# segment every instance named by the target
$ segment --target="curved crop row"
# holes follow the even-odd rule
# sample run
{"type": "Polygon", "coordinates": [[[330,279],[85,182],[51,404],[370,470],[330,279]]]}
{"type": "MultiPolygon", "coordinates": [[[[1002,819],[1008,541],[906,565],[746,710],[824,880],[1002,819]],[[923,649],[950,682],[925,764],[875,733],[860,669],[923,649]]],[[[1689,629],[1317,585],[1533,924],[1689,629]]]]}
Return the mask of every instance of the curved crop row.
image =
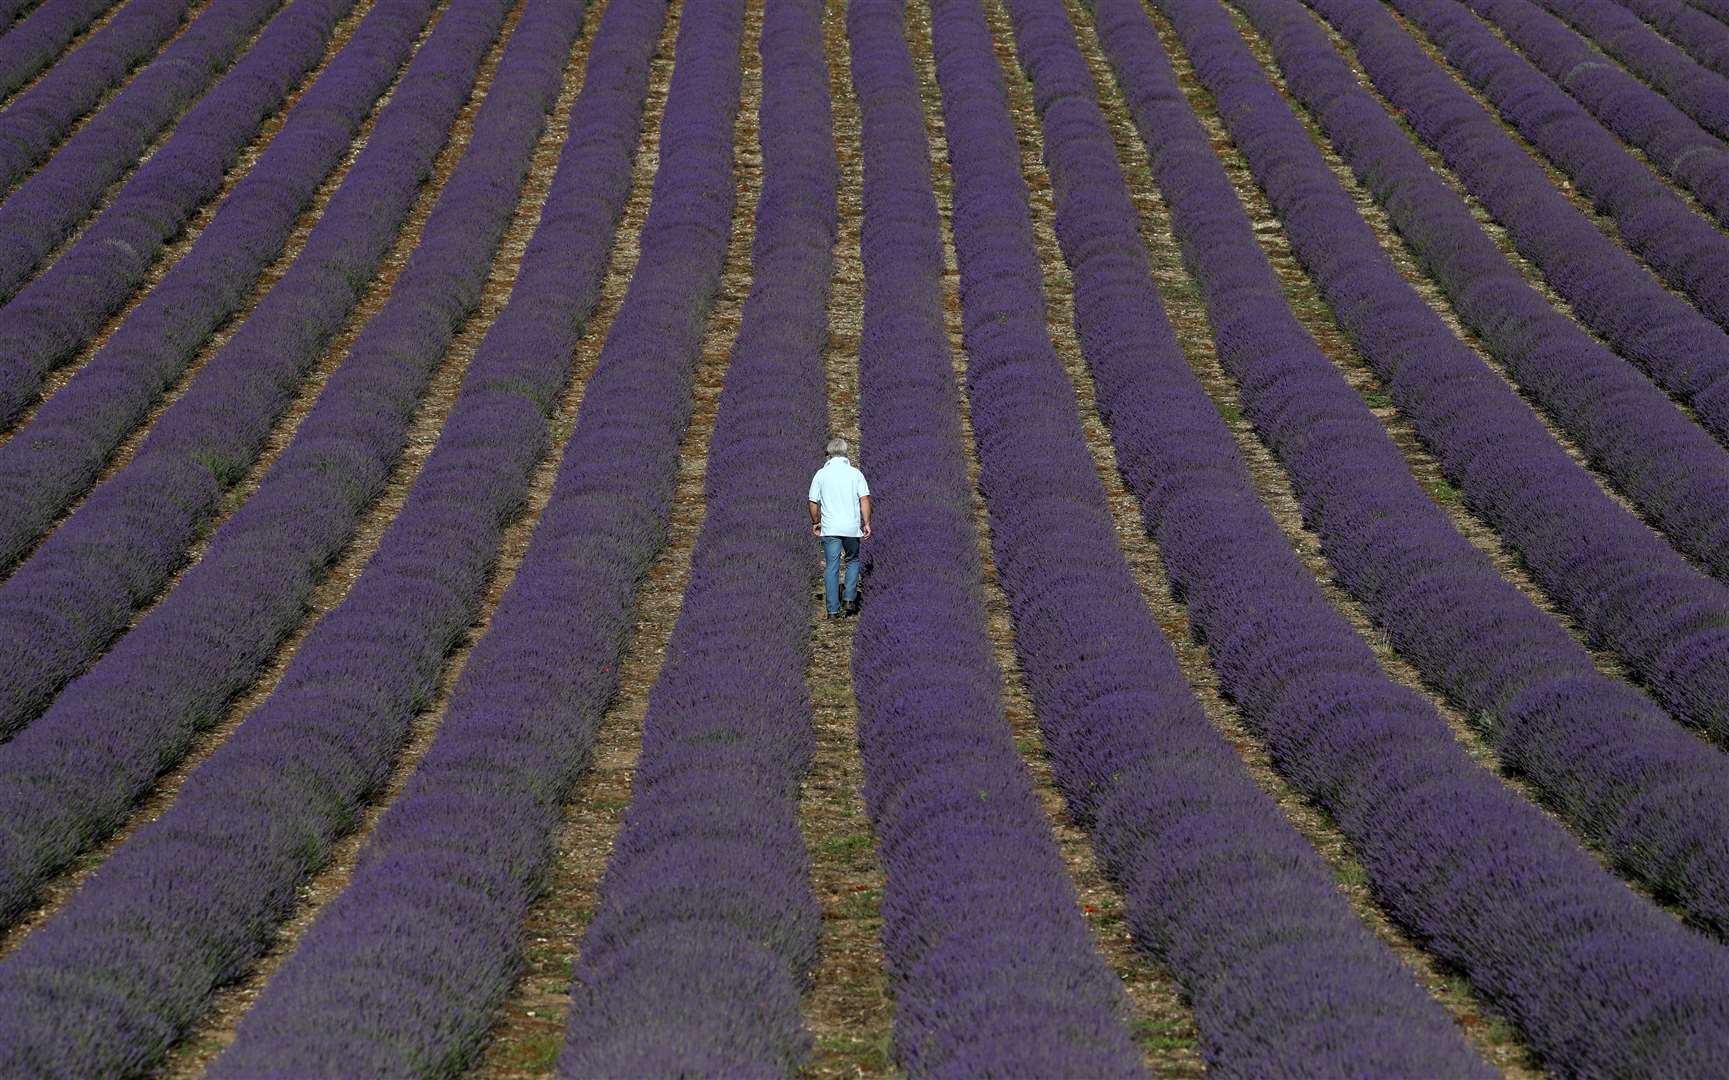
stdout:
{"type": "Polygon", "coordinates": [[[1702,11],[1729,27],[1729,0],[1685,0],[1689,5],[1702,11]]]}
{"type": "MultiPolygon", "coordinates": [[[[177,41],[136,77],[0,207],[0,233],[8,239],[0,251],[0,298],[10,298],[42,260],[86,218],[110,183],[137,164],[149,142],[203,93],[260,26],[282,6],[282,0],[242,0],[231,7],[219,4],[207,9],[177,41]]],[[[276,16],[250,53],[270,55],[287,48],[294,55],[305,51],[296,40],[308,35],[321,46],[310,54],[316,59],[336,22],[353,1],[312,3],[304,0],[276,16]]],[[[54,147],[66,130],[49,122],[36,131],[19,131],[25,125],[6,121],[39,119],[40,113],[17,114],[9,110],[0,117],[0,189],[54,147]]],[[[169,221],[168,232],[178,231],[178,222],[169,221]]]]}
{"type": "Polygon", "coordinates": [[[1729,76],[1729,27],[1682,0],[1617,0],[1680,47],[1695,61],[1722,76],[1729,76]]]}
{"type": "Polygon", "coordinates": [[[216,511],[223,491],[242,477],[261,450],[273,422],[292,400],[300,381],[353,308],[412,205],[473,85],[480,63],[504,19],[508,0],[461,0],[446,15],[380,116],[365,148],[313,230],[299,258],[176,403],[162,415],[131,462],[93,494],[0,588],[0,609],[8,624],[0,635],[0,734],[12,732],[32,717],[128,623],[134,608],[156,594],[183,560],[200,524],[216,511]]]}
{"type": "MultiPolygon", "coordinates": [[[[87,99],[92,105],[104,89],[169,36],[177,27],[193,0],[46,0],[0,38],[0,101],[55,62],[67,44],[111,7],[123,5],[109,24],[80,44],[74,56],[93,45],[92,55],[106,60],[104,81],[89,85],[87,99]]],[[[8,108],[20,104],[23,99],[6,102],[8,108]]]]}
{"type": "Polygon", "coordinates": [[[1729,936],[1729,760],[1677,727],[1643,695],[1598,673],[1585,650],[1517,590],[1452,524],[1418,484],[1381,423],[1297,323],[1206,133],[1190,111],[1150,24],[1130,8],[1101,10],[1106,50],[1173,220],[1173,229],[1208,307],[1221,360],[1240,388],[1248,416],[1288,471],[1339,579],[1390,633],[1395,647],[1483,725],[1503,762],[1536,783],[1550,804],[1610,853],[1617,863],[1719,935],[1729,936]]]}
{"type": "MultiPolygon", "coordinates": [[[[164,246],[199,207],[220,190],[224,175],[263,120],[323,54],[326,32],[317,28],[319,13],[310,28],[291,20],[277,33],[267,32],[275,49],[252,48],[233,74],[193,108],[160,151],[140,166],[69,250],[27,284],[0,312],[0,427],[10,427],[40,394],[45,376],[71,358],[124,303],[146,276],[164,246]]],[[[42,234],[33,248],[20,249],[16,263],[3,263],[7,292],[19,285],[56,238],[42,234]]],[[[36,203],[61,197],[52,189],[38,194],[28,183],[14,197],[20,214],[31,214],[36,203]]],[[[56,224],[52,213],[43,216],[47,226],[56,224]]],[[[74,222],[60,221],[68,232],[74,222]]]]}
{"type": "MultiPolygon", "coordinates": [[[[1570,177],[1598,209],[1612,217],[1624,242],[1721,326],[1729,326],[1729,238],[1687,206],[1580,104],[1501,41],[1466,8],[1452,0],[1389,0],[1390,4],[1426,34],[1463,76],[1498,109],[1502,118],[1570,177]]],[[[1420,64],[1413,59],[1398,70],[1427,80],[1421,100],[1402,100],[1373,50],[1359,50],[1359,62],[1464,179],[1488,203],[1492,198],[1475,187],[1468,157],[1480,154],[1497,169],[1513,169],[1527,174],[1520,182],[1532,196],[1546,199],[1554,184],[1502,131],[1493,137],[1508,148],[1475,149],[1468,154],[1454,149],[1457,140],[1481,141],[1495,121],[1488,117],[1453,137],[1453,130],[1437,128],[1427,113],[1443,111],[1455,120],[1481,112],[1468,93],[1441,71],[1438,78],[1427,73],[1437,65],[1417,47],[1420,64]]],[[[1644,301],[1622,316],[1649,336],[1678,333],[1663,320],[1639,321],[1644,301]]],[[[1719,347],[1705,353],[1712,359],[1704,374],[1716,381],[1718,394],[1729,395],[1721,379],[1726,363],[1719,347]]],[[[1603,254],[1579,260],[1586,266],[1619,265],[1623,256],[1610,245],[1603,254]]],[[[1622,272],[1624,280],[1610,287],[1609,296],[1628,296],[1627,288],[1650,289],[1622,272]]],[[[1565,233],[1569,245],[1602,244],[1575,228],[1565,233]]],[[[1591,319],[1591,301],[1568,296],[1586,319],[1591,319]]],[[[1609,329],[1599,329],[1622,349],[1629,350],[1609,329]]],[[[1691,369],[1678,356],[1677,371],[1684,375],[1691,369]]],[[[1311,5],[1325,14],[1330,9],[1318,1],[1311,5]]]]}
{"type": "MultiPolygon", "coordinates": [[[[280,254],[295,223],[327,176],[348,152],[355,133],[406,60],[436,0],[379,0],[319,78],[307,90],[250,172],[236,184],[190,250],[166,274],[65,387],[51,397],[0,451],[0,568],[13,566],[78,496],[89,489],[116,448],[140,424],[218,326],[243,306],[267,265],[280,254]]],[[[225,160],[249,138],[273,88],[316,61],[321,44],[309,37],[267,53],[255,48],[240,64],[259,79],[237,84],[230,100],[227,82],[194,107],[177,134],[152,160],[163,162],[164,183],[220,183],[225,160]]],[[[44,288],[43,303],[50,311],[67,300],[68,293],[44,288]]],[[[41,379],[20,377],[5,385],[18,392],[41,379]]]]}
{"type": "MultiPolygon", "coordinates": [[[[1010,602],[1018,650],[1056,776],[1075,819],[1091,827],[1103,865],[1123,887],[1134,935],[1176,973],[1189,993],[1209,1063],[1230,1075],[1256,1076],[1344,1069],[1414,1075],[1480,1075],[1482,1070],[1446,1016],[1345,904],[1325,866],[1246,773],[1234,752],[1205,718],[1128,571],[1075,409],[1074,395],[1045,330],[1043,293],[1016,142],[988,29],[974,0],[938,0],[933,9],[937,70],[956,194],[952,223],[960,271],[967,386],[996,563],[1010,602]]],[[[1145,267],[1138,243],[1117,262],[1145,267]]],[[[1158,318],[1158,310],[1140,305],[1133,319],[1158,318]]]]}
{"type": "Polygon", "coordinates": [[[370,321],[259,489],[223,528],[173,592],[87,674],[72,683],[37,722],[0,750],[0,802],[16,833],[0,843],[0,918],[30,901],[35,887],[87,844],[107,834],[156,775],[179,759],[191,739],[255,678],[298,619],[323,567],[350,541],[360,516],[381,492],[399,455],[414,409],[457,328],[476,306],[487,277],[489,260],[508,223],[547,107],[544,67],[557,67],[564,58],[549,51],[575,31],[543,14],[522,29],[546,36],[548,52],[537,64],[521,58],[494,81],[474,139],[429,217],[422,239],[382,311],[370,321]]]}
{"type": "MultiPolygon", "coordinates": [[[[1555,188],[1544,172],[1452,78],[1429,59],[1415,40],[1378,4],[1350,0],[1314,0],[1309,4],[1355,46],[1358,62],[1424,141],[1435,148],[1467,186],[1507,229],[1516,247],[1542,269],[1548,283],[1571,303],[1577,316],[1671,393],[1691,405],[1718,440],[1729,444],[1729,332],[1666,290],[1555,188]]],[[[1574,102],[1503,47],[1461,7],[1426,0],[1398,0],[1406,15],[1444,43],[1468,47],[1474,57],[1493,44],[1510,75],[1518,68],[1533,82],[1540,112],[1570,109],[1580,125],[1596,126],[1574,102]]],[[[1647,203],[1661,203],[1691,223],[1699,220],[1642,168],[1647,203]]],[[[1729,199],[1729,172],[1701,160],[1729,199]]]]}
{"type": "Polygon", "coordinates": [[[986,635],[971,498],[942,308],[940,226],[917,80],[905,42],[903,0],[853,0],[846,13],[862,127],[864,307],[859,355],[861,438],[870,451],[864,462],[877,489],[870,603],[861,610],[853,651],[865,800],[878,840],[885,876],[883,945],[894,981],[896,1057],[909,1075],[1138,1076],[1143,1070],[1122,1022],[1124,1001],[1114,976],[1093,947],[1073,888],[1002,712],[1000,676],[986,635]]]}
{"type": "MultiPolygon", "coordinates": [[[[819,0],[768,0],[761,30],[762,91],[758,122],[763,168],[752,246],[752,276],[707,452],[703,524],[695,541],[690,580],[648,707],[630,801],[574,965],[572,1010],[559,1069],[564,1076],[701,1075],[785,1075],[810,1051],[798,1000],[815,962],[821,917],[796,816],[799,788],[815,745],[805,679],[814,566],[810,530],[788,508],[788,495],[806,485],[824,436],[826,309],[836,224],[837,170],[819,0]]],[[[715,47],[736,66],[738,35],[715,32],[715,47]]],[[[730,175],[729,161],[715,160],[701,176],[714,184],[730,175]]],[[[722,100],[737,89],[718,80],[711,93],[722,100]]]]}
{"type": "MultiPolygon", "coordinates": [[[[520,501],[521,484],[485,482],[529,472],[540,446],[507,437],[493,409],[478,424],[450,425],[376,553],[343,602],[307,636],[272,695],[186,784],[168,811],[132,836],[63,910],[0,962],[0,994],[17,1006],[0,1019],[0,1073],[27,1072],[26,1061],[53,1061],[59,1070],[78,1075],[112,1075],[147,1070],[197,1015],[216,986],[246,971],[294,903],[298,888],[388,771],[412,712],[432,694],[445,654],[476,615],[502,526],[520,501]],[[512,466],[494,473],[485,467],[500,458],[512,466]]],[[[569,44],[581,22],[582,7],[563,0],[531,0],[487,96],[488,119],[529,128],[528,146],[562,80],[569,44]]],[[[501,148],[489,138],[477,141],[465,191],[451,206],[473,205],[500,165],[489,159],[501,148]]],[[[491,13],[459,9],[445,20],[497,28],[491,13]]],[[[508,395],[521,411],[536,412],[537,405],[518,391],[508,395]]]]}
{"type": "MultiPolygon", "coordinates": [[[[539,519],[534,539],[455,688],[438,735],[373,834],[351,882],[309,930],[246,1018],[215,1075],[301,1074],[451,1075],[470,1059],[516,975],[521,956],[521,919],[544,879],[564,797],[588,763],[596,724],[612,696],[630,623],[632,590],[658,545],[667,505],[629,527],[641,510],[569,480],[562,482],[539,519]]],[[[560,165],[511,299],[475,360],[449,430],[495,424],[502,445],[546,446],[548,408],[570,376],[569,356],[600,291],[611,236],[629,189],[651,58],[666,15],[666,0],[611,0],[597,32],[560,165]]],[[[568,478],[627,464],[593,436],[599,411],[580,417],[566,464],[568,478]]],[[[489,455],[484,478],[520,498],[529,479],[514,451],[489,455]]],[[[708,86],[677,83],[666,113],[676,131],[685,112],[707,109],[708,86]]],[[[681,162],[689,151],[663,142],[668,162],[681,162]]]]}
{"type": "Polygon", "coordinates": [[[1388,115],[1364,89],[1307,10],[1272,0],[1233,0],[1268,40],[1289,90],[1313,112],[1329,139],[1380,204],[1464,319],[1527,394],[1577,440],[1587,455],[1678,547],[1721,578],[1729,578],[1729,453],[1653,384],[1551,306],[1500,253],[1461,199],[1434,171],[1388,115]]]}
{"type": "Polygon", "coordinates": [[[25,13],[27,8],[32,8],[39,0],[0,0],[0,33],[4,33],[25,13]]]}
{"type": "MultiPolygon", "coordinates": [[[[1706,730],[1719,740],[1729,739],[1729,589],[1696,569],[1644,524],[1602,492],[1595,480],[1554,441],[1527,404],[1455,336],[1401,276],[1293,114],[1257,106],[1255,124],[1223,112],[1256,178],[1279,213],[1296,253],[1314,276],[1341,323],[1466,499],[1521,552],[1537,581],[1598,641],[1616,649],[1672,714],[1706,730]]],[[[1233,101],[1278,100],[1270,85],[1242,74],[1253,60],[1224,11],[1201,11],[1184,4],[1178,30],[1206,45],[1233,101]]]]}
{"type": "MultiPolygon", "coordinates": [[[[130,136],[132,150],[111,167],[108,179],[136,161],[151,138],[189,103],[225,66],[258,25],[281,6],[281,0],[245,0],[233,6],[216,2],[201,12],[190,28],[101,109],[88,126],[98,128],[102,135],[83,135],[54,156],[61,157],[73,147],[101,138],[112,140],[130,136]],[[124,129],[114,118],[125,116],[124,129]]],[[[65,59],[45,82],[46,90],[34,92],[0,113],[0,192],[4,192],[60,143],[72,125],[91,108],[112,79],[106,53],[80,49],[65,59]]],[[[0,295],[10,296],[17,284],[6,283],[0,295]]],[[[109,181],[101,179],[97,191],[109,181]]]]}
{"type": "MultiPolygon", "coordinates": [[[[1570,432],[1595,462],[1681,548],[1720,577],[1729,577],[1729,459],[1722,447],[1675,408],[1662,392],[1552,308],[1498,252],[1461,198],[1440,179],[1388,115],[1371,98],[1307,12],[1276,0],[1235,0],[1267,39],[1291,91],[1314,113],[1329,138],[1388,213],[1460,313],[1526,391],[1570,432]]],[[[1315,0],[1330,7],[1342,7],[1358,0],[1315,0]]]]}
{"type": "MultiPolygon", "coordinates": [[[[1211,654],[1223,687],[1267,740],[1278,768],[1330,815],[1360,855],[1376,894],[1417,939],[1465,972],[1484,997],[1516,1020],[1547,1060],[1570,1074],[1710,1075],[1729,1044],[1729,955],[1624,888],[1548,818],[1472,760],[1431,705],[1391,680],[1300,562],[1254,490],[1227,427],[1188,367],[1161,315],[1115,150],[1060,0],[1007,0],[1044,129],[1061,242],[1074,276],[1077,330],[1126,479],[1211,654]]],[[[1163,0],[1229,126],[1308,141],[1266,115],[1271,108],[1296,123],[1213,0],[1163,0]]],[[[1145,20],[1136,0],[1103,0],[1112,34],[1127,6],[1145,20]]]]}
{"type": "MultiPolygon", "coordinates": [[[[1678,46],[1663,38],[1615,0],[1538,0],[1542,8],[1568,24],[1657,90],[1707,130],[1721,137],[1729,137],[1729,80],[1696,62],[1678,46]]],[[[1537,6],[1525,0],[1466,0],[1474,10],[1500,25],[1502,15],[1537,6]]]]}
{"type": "MultiPolygon", "coordinates": [[[[1561,21],[1535,5],[1521,2],[1502,5],[1491,9],[1499,27],[1523,57],[1583,106],[1595,120],[1628,144],[1644,150],[1652,164],[1696,196],[1701,204],[1721,224],[1729,224],[1729,174],[1725,173],[1729,147],[1665,97],[1610,61],[1561,21]]],[[[1472,16],[1461,10],[1456,17],[1469,20],[1472,16]]]]}

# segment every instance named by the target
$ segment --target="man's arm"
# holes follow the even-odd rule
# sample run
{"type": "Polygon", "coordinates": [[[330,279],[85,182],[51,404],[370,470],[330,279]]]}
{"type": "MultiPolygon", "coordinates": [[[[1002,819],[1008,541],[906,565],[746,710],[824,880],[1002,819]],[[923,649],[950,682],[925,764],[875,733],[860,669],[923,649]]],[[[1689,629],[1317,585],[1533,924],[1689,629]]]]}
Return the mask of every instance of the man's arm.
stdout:
{"type": "Polygon", "coordinates": [[[860,496],[859,501],[861,520],[861,530],[862,538],[868,538],[872,535],[871,518],[871,497],[867,494],[860,496]]]}
{"type": "Polygon", "coordinates": [[[821,506],[819,502],[811,500],[808,504],[813,536],[814,535],[821,537],[821,506]]]}

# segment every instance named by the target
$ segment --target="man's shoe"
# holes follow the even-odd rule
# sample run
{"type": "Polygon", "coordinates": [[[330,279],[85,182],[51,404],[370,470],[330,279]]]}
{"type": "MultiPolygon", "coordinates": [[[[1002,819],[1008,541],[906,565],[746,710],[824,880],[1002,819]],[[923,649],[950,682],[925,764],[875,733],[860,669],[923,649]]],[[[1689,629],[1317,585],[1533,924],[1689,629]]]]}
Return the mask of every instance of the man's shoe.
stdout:
{"type": "Polygon", "coordinates": [[[844,610],[847,617],[857,617],[859,610],[859,602],[855,599],[846,603],[844,610]]]}

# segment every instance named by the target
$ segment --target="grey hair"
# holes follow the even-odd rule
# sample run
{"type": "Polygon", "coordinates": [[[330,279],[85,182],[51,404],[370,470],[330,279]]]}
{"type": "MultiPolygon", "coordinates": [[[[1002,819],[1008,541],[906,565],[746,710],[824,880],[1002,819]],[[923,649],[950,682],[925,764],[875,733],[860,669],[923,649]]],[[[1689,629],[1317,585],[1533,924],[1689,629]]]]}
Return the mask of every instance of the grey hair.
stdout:
{"type": "Polygon", "coordinates": [[[827,444],[827,454],[830,456],[847,456],[849,449],[849,445],[846,439],[837,437],[830,440],[827,444]]]}

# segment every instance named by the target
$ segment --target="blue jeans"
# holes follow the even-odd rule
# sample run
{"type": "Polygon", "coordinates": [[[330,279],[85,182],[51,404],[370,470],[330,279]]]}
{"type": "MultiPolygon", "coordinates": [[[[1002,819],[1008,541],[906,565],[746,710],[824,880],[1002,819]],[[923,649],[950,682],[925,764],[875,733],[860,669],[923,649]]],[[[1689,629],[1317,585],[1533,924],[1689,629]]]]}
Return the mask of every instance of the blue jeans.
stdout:
{"type": "Polygon", "coordinates": [[[858,559],[860,543],[859,537],[823,536],[821,540],[825,556],[825,571],[824,575],[826,608],[829,614],[837,614],[841,609],[839,582],[840,572],[840,558],[843,548],[846,555],[845,582],[845,598],[848,603],[856,601],[860,566],[858,559]]]}

